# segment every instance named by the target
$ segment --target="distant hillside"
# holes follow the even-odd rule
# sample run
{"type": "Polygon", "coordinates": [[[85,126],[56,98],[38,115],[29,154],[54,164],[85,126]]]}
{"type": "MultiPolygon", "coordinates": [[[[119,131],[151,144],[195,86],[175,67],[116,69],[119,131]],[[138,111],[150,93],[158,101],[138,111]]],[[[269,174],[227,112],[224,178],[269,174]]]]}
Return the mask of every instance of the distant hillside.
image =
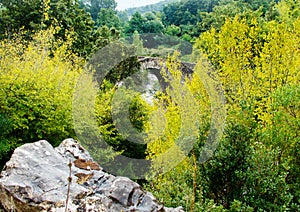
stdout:
{"type": "Polygon", "coordinates": [[[136,12],[138,12],[142,14],[144,13],[151,12],[158,12],[162,10],[165,5],[175,2],[180,1],[178,0],[164,0],[157,3],[144,6],[139,7],[129,8],[125,10],[129,16],[131,16],[136,12]]]}

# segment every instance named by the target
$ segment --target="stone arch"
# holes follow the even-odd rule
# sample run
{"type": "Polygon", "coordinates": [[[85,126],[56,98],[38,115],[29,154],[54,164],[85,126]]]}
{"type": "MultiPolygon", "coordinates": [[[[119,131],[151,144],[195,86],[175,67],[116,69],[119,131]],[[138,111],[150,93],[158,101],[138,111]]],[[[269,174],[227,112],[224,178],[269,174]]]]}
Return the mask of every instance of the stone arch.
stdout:
{"type": "MultiPolygon", "coordinates": [[[[162,76],[161,73],[161,71],[163,68],[167,70],[166,63],[166,59],[155,57],[146,57],[140,56],[139,55],[138,60],[141,64],[141,68],[144,70],[149,70],[150,73],[154,75],[155,75],[158,80],[163,91],[165,91],[165,90],[168,85],[168,84],[162,76]]],[[[195,64],[193,63],[184,62],[180,62],[180,70],[181,70],[183,74],[182,73],[183,80],[182,78],[183,82],[185,77],[186,77],[190,78],[192,75],[194,71],[195,64]]]]}

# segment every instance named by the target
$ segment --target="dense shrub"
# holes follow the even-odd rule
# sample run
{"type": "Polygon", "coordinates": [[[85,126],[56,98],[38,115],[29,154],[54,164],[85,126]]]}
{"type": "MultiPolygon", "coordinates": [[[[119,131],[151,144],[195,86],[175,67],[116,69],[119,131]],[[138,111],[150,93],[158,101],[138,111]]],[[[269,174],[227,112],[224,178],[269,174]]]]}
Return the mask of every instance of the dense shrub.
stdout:
{"type": "Polygon", "coordinates": [[[53,31],[49,30],[37,34],[31,42],[26,43],[19,40],[5,40],[1,42],[0,51],[0,97],[1,131],[1,160],[7,157],[7,154],[16,147],[24,143],[31,142],[41,139],[46,139],[50,142],[55,145],[59,144],[65,138],[74,136],[71,110],[73,89],[75,85],[78,75],[81,71],[79,64],[80,60],[67,51],[68,47],[68,43],[62,44],[53,41],[53,31]]]}

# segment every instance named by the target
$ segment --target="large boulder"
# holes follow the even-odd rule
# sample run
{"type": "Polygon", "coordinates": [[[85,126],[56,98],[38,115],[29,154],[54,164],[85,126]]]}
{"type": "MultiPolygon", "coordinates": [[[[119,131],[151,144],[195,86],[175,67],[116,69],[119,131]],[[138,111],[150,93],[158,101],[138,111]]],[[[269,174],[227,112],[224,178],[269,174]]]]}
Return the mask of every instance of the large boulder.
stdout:
{"type": "Polygon", "coordinates": [[[160,204],[151,193],[143,191],[140,185],[124,177],[117,177],[104,172],[98,164],[94,162],[89,153],[73,139],[65,139],[58,148],[53,148],[48,142],[44,140],[29,144],[26,144],[16,149],[1,173],[0,180],[0,202],[4,209],[8,211],[32,212],[37,211],[60,211],[64,212],[67,206],[68,211],[138,211],[142,212],[159,211],[172,211],[176,212],[183,211],[181,207],[177,208],[167,208],[160,204]]]}

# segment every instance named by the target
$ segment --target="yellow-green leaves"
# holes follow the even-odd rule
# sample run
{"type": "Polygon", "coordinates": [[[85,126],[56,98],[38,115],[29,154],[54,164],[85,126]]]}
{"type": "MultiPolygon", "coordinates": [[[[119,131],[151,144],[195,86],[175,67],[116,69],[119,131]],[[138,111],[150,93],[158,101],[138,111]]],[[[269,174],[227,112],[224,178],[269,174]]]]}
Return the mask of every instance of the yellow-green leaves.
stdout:
{"type": "Polygon", "coordinates": [[[166,65],[168,69],[165,72],[165,78],[168,83],[168,87],[159,97],[155,103],[149,126],[147,141],[148,145],[147,148],[148,158],[153,161],[152,166],[154,174],[162,174],[174,167],[186,158],[197,142],[199,136],[207,137],[207,141],[202,150],[199,150],[199,155],[198,160],[202,163],[209,159],[212,155],[217,146],[222,134],[226,112],[223,100],[222,88],[209,63],[204,58],[200,57],[198,63],[195,68],[193,75],[189,78],[183,74],[179,67],[180,63],[176,62],[176,55],[170,58],[166,65]],[[209,134],[207,129],[200,133],[200,128],[204,129],[207,124],[211,116],[211,128],[209,134]]]}
{"type": "Polygon", "coordinates": [[[37,34],[31,42],[11,41],[2,41],[0,48],[0,53],[1,57],[0,62],[0,112],[6,115],[13,125],[13,134],[20,143],[36,141],[38,139],[46,139],[55,144],[59,143],[64,138],[73,136],[72,117],[71,113],[73,90],[78,76],[81,71],[80,65],[81,61],[67,51],[69,45],[65,44],[59,44],[53,41],[53,30],[47,30],[37,34]]]}
{"type": "Polygon", "coordinates": [[[300,77],[299,72],[300,56],[299,47],[300,41],[298,25],[299,20],[295,21],[292,26],[283,23],[271,22],[261,25],[254,19],[249,23],[236,17],[233,21],[227,20],[218,33],[213,29],[203,34],[197,42],[197,45],[211,60],[217,69],[222,82],[225,87],[227,100],[231,106],[245,104],[253,108],[255,107],[256,113],[260,116],[266,116],[262,119],[268,119],[267,114],[263,114],[270,103],[271,99],[270,94],[275,89],[285,85],[299,83],[300,77]]]}
{"type": "MultiPolygon", "coordinates": [[[[255,201],[255,207],[264,208],[270,210],[278,210],[283,207],[298,208],[299,184],[296,179],[299,174],[299,120],[299,98],[300,68],[300,35],[299,30],[300,26],[299,15],[292,16],[290,8],[285,12],[286,8],[282,8],[280,20],[260,23],[254,19],[250,22],[237,17],[233,20],[227,20],[218,33],[213,29],[201,35],[196,45],[212,62],[217,70],[223,85],[227,102],[228,113],[227,120],[227,126],[223,142],[229,142],[227,147],[218,151],[213,160],[217,161],[219,156],[226,158],[226,153],[236,141],[238,152],[235,156],[232,152],[228,152],[236,159],[244,159],[248,171],[237,171],[240,163],[236,163],[230,161],[220,162],[220,171],[210,170],[219,167],[217,163],[207,168],[214,173],[218,173],[213,179],[215,183],[223,176],[225,180],[220,185],[228,184],[226,170],[230,164],[235,168],[230,174],[236,173],[239,178],[245,180],[246,191],[241,195],[251,207],[255,201]],[[245,149],[250,152],[245,152],[241,158],[237,155],[245,149]],[[234,129],[237,125],[240,128],[234,129]]],[[[232,194],[239,191],[233,188],[229,190],[235,190],[232,194]]],[[[217,188],[216,193],[221,192],[217,188]]],[[[282,1],[292,3],[293,1],[282,1]]]]}

